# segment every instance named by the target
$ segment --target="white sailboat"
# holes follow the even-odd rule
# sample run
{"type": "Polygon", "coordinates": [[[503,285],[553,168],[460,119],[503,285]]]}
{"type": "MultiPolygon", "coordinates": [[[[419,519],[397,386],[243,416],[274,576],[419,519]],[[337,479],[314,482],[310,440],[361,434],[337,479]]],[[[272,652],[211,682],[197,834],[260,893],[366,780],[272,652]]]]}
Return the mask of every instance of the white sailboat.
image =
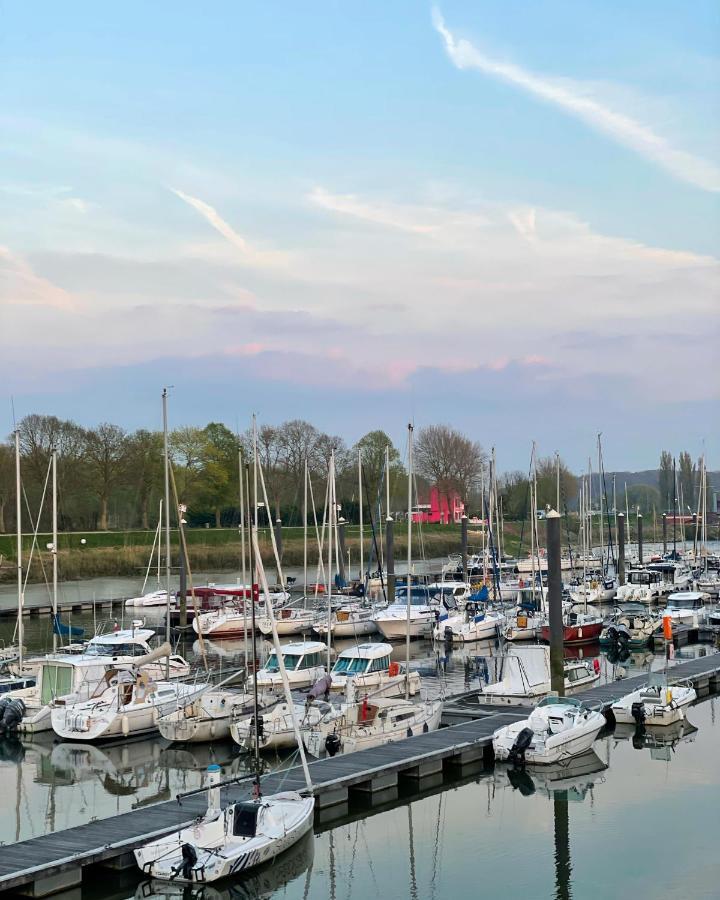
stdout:
{"type": "MultiPolygon", "coordinates": [[[[158,879],[188,883],[208,883],[249,869],[274,859],[281,853],[298,842],[312,827],[314,800],[311,793],[312,786],[297,721],[294,726],[309,795],[290,791],[262,797],[259,773],[259,745],[257,729],[255,733],[255,799],[247,801],[240,801],[222,808],[220,790],[220,769],[217,765],[209,769],[208,809],[205,815],[191,825],[150,843],[135,851],[136,862],[144,873],[158,879]]],[[[294,719],[294,709],[276,632],[273,628],[273,639],[279,662],[285,696],[294,719]]],[[[267,599],[268,589],[257,543],[257,527],[254,528],[252,542],[257,570],[267,599]]],[[[258,721],[257,685],[254,690],[256,730],[258,721]]]]}

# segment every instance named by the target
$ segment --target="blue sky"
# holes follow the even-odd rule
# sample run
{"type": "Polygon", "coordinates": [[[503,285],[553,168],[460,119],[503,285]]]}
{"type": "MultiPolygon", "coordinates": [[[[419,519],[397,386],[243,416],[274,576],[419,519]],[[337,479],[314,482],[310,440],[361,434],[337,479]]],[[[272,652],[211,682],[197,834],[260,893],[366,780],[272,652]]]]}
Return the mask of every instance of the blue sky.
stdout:
{"type": "Polygon", "coordinates": [[[613,468],[653,466],[662,446],[719,455],[717,378],[710,377],[718,340],[720,13],[716,4],[579,2],[393,3],[131,3],[108,5],[73,2],[7,6],[1,41],[0,233],[1,379],[19,414],[40,410],[90,423],[110,418],[129,428],[157,423],[160,387],[174,383],[173,421],[245,423],[253,410],[270,423],[300,415],[351,441],[376,425],[401,438],[405,422],[449,422],[497,449],[502,467],[526,467],[531,441],[580,467],[603,430],[613,468]]]}

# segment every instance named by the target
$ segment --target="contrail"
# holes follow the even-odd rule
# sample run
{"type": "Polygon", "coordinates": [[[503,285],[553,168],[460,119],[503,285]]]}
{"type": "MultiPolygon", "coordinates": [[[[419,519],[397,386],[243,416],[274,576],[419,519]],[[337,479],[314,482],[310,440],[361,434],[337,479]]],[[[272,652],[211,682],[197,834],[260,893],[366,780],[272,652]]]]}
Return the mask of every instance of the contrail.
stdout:
{"type": "Polygon", "coordinates": [[[446,26],[443,17],[437,9],[433,9],[433,25],[443,39],[448,56],[458,69],[474,69],[511,84],[563,109],[570,114],[662,167],[676,177],[706,191],[720,192],[720,169],[711,162],[671,146],[666,139],[658,135],[645,125],[584,95],[579,85],[574,90],[571,82],[565,81],[560,84],[510,63],[493,60],[482,53],[466,39],[456,39],[446,26]]]}

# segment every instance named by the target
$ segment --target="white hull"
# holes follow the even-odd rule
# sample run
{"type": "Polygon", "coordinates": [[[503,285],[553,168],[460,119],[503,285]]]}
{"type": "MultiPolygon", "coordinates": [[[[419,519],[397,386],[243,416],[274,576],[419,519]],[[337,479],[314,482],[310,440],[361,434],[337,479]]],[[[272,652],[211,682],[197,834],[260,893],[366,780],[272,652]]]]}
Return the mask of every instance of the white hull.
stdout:
{"type": "Polygon", "coordinates": [[[532,743],[524,750],[524,760],[529,764],[549,765],[578,756],[590,750],[599,732],[606,722],[602,713],[588,711],[580,714],[573,725],[560,731],[547,730],[538,724],[540,718],[539,713],[546,713],[542,705],[529,718],[500,729],[493,734],[493,748],[497,760],[505,760],[511,757],[512,748],[521,732],[527,728],[533,730],[532,743]]]}
{"type": "Polygon", "coordinates": [[[143,873],[154,878],[183,883],[207,883],[246,871],[261,864],[270,862],[301,839],[312,827],[314,804],[313,797],[305,798],[292,791],[264,797],[260,801],[263,806],[261,814],[270,820],[264,834],[261,823],[255,836],[245,838],[233,836],[231,818],[226,811],[214,811],[192,825],[149,844],[135,851],[136,860],[143,873]],[[193,846],[197,854],[197,861],[188,878],[182,877],[182,846],[187,843],[193,846]]]}
{"type": "Polygon", "coordinates": [[[433,636],[436,641],[451,641],[455,643],[463,643],[474,642],[496,638],[501,634],[506,621],[505,614],[490,613],[479,622],[465,621],[464,617],[453,617],[440,621],[433,631],[433,636]]]}
{"type": "Polygon", "coordinates": [[[649,692],[644,688],[627,695],[611,707],[617,724],[636,724],[632,711],[633,703],[643,703],[645,718],[643,725],[648,726],[666,726],[674,724],[684,719],[686,710],[695,700],[697,696],[693,688],[681,686],[671,686],[658,692],[649,692]],[[671,698],[668,704],[665,690],[669,691],[671,698]]]}
{"type": "Polygon", "coordinates": [[[378,629],[387,640],[397,640],[404,639],[409,632],[411,638],[430,637],[436,620],[433,614],[426,617],[412,617],[408,626],[407,619],[399,618],[378,618],[374,621],[378,629]]]}

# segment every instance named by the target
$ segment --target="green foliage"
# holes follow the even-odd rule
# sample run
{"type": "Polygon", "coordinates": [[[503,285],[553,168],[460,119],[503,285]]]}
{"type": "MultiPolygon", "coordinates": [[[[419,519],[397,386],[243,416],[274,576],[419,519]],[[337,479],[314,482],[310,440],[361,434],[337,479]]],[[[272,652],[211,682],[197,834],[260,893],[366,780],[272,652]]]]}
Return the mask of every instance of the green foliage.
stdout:
{"type": "Polygon", "coordinates": [[[641,485],[632,485],[627,488],[628,503],[631,510],[637,508],[644,515],[650,513],[654,510],[661,511],[661,498],[660,491],[652,485],[641,485]]]}
{"type": "Polygon", "coordinates": [[[660,501],[662,511],[666,511],[672,509],[674,493],[673,482],[673,460],[670,451],[662,450],[660,458],[660,464],[658,474],[660,501]]]}

